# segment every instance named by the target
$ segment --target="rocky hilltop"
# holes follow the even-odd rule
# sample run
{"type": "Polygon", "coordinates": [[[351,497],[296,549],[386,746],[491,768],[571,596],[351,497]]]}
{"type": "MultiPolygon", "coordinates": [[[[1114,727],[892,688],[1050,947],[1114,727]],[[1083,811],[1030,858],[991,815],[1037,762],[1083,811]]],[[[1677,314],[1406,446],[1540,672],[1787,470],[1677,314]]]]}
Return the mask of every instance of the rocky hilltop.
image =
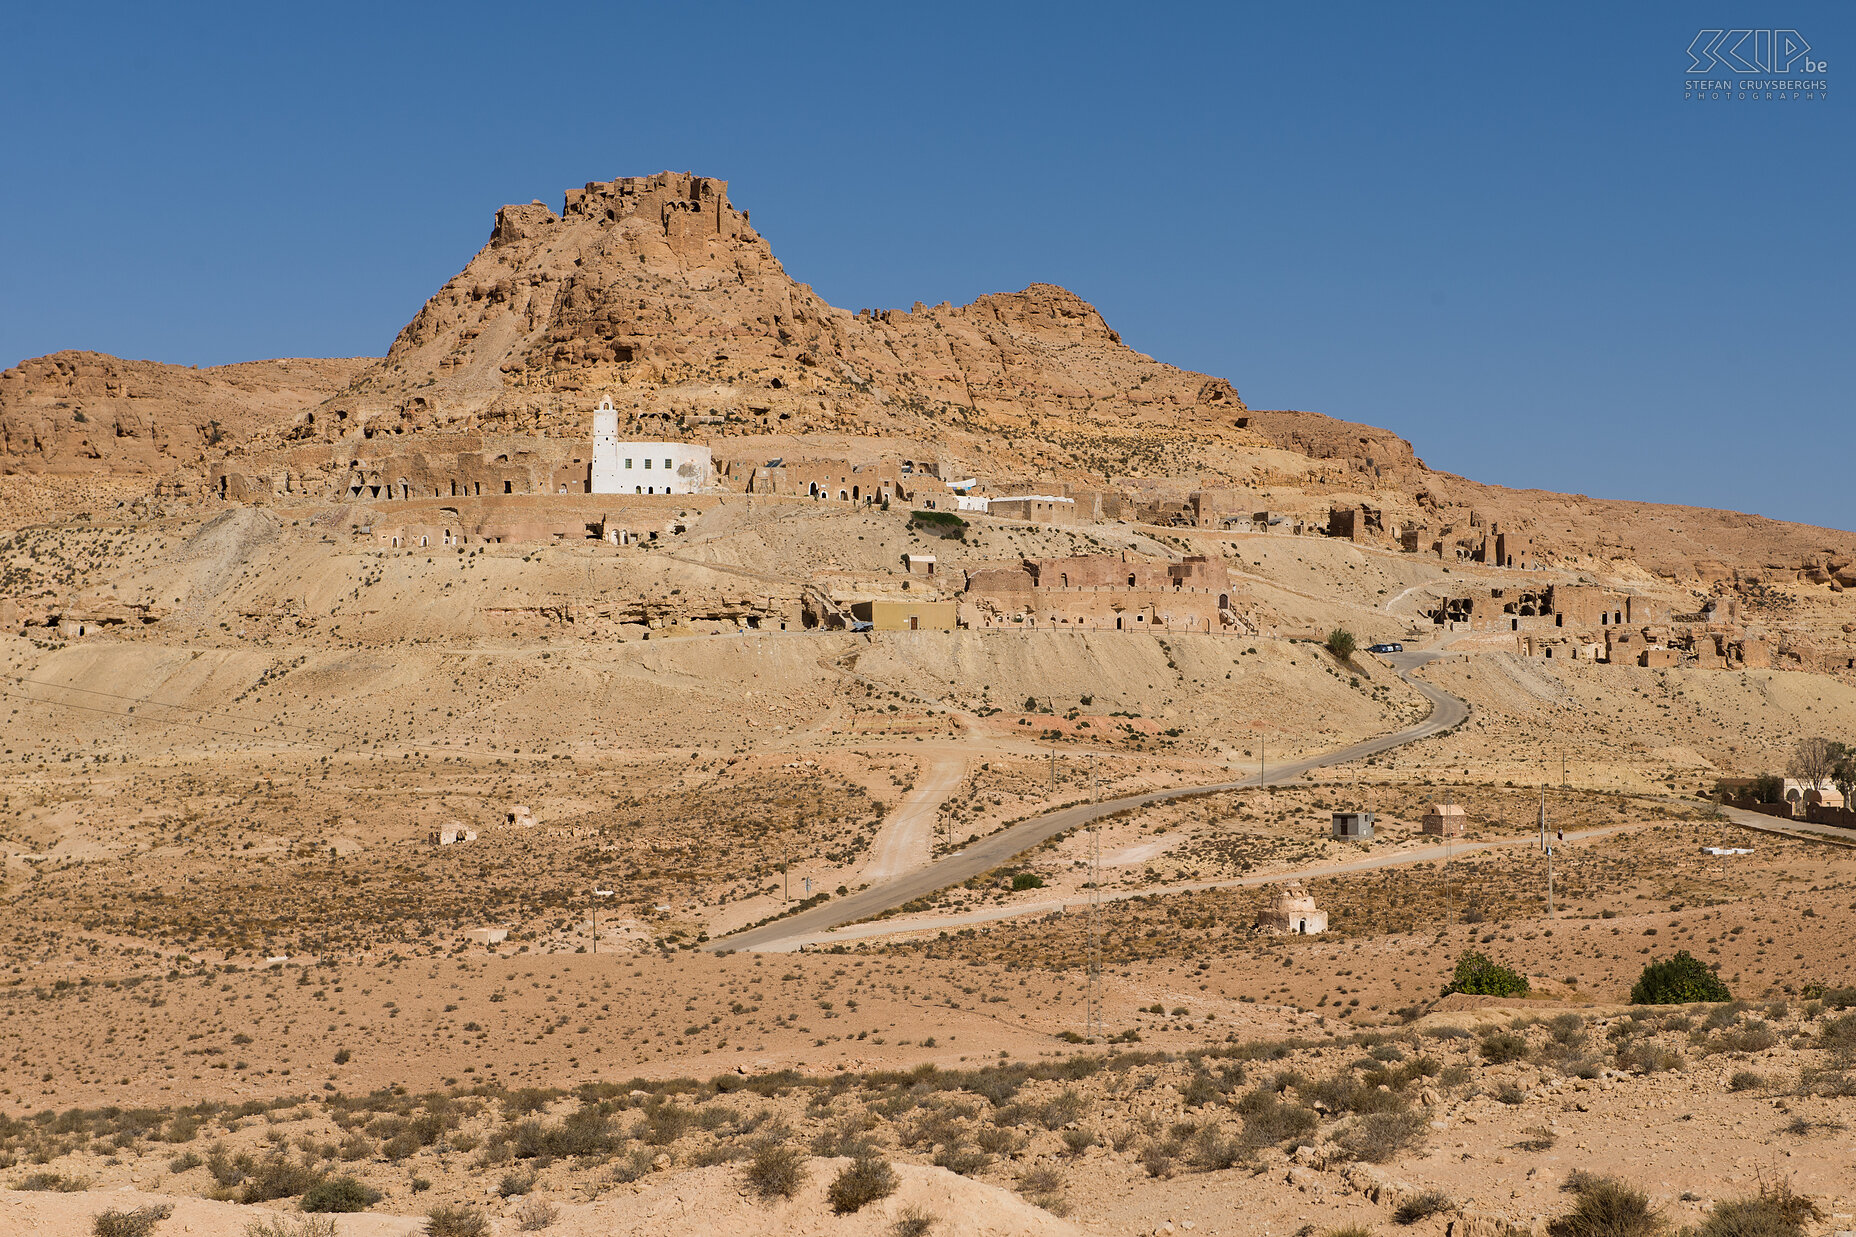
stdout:
{"type": "MultiPolygon", "coordinates": [[[[1249,410],[1229,381],[1168,365],[1128,348],[1093,305],[1048,283],[952,305],[853,311],[832,306],[789,275],[720,179],[667,172],[589,184],[566,194],[558,211],[539,201],[500,208],[485,246],[427,301],[378,360],[272,361],[199,370],[71,352],[24,362],[0,375],[0,472],[168,477],[175,492],[204,492],[211,457],[231,456],[219,470],[315,479],[308,492],[335,492],[334,478],[386,440],[397,450],[476,450],[499,436],[541,436],[572,456],[588,434],[588,409],[608,395],[624,413],[623,434],[702,441],[723,458],[834,456],[936,460],[965,474],[1119,492],[1152,522],[1181,509],[1194,490],[1222,489],[1233,508],[1267,510],[1318,528],[1336,507],[1360,512],[1362,535],[1419,529],[1423,547],[1468,545],[1496,526],[1528,538],[1539,562],[1698,584],[1777,577],[1841,588],[1855,582],[1856,536],[1729,512],[1507,490],[1432,471],[1396,433],[1307,412],[1249,410]]],[[[4,497],[14,521],[56,502],[39,490],[36,504],[18,501],[18,487],[4,497]]]]}

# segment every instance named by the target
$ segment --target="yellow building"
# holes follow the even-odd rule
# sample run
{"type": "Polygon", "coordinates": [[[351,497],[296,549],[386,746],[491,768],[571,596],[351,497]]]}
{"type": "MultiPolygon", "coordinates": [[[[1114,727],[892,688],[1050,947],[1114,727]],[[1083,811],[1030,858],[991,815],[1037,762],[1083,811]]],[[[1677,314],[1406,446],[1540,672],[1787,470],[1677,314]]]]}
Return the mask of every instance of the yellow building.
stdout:
{"type": "Polygon", "coordinates": [[[952,601],[873,600],[853,603],[850,608],[852,616],[860,622],[870,623],[872,630],[881,632],[915,630],[953,630],[956,626],[956,603],[952,601]]]}

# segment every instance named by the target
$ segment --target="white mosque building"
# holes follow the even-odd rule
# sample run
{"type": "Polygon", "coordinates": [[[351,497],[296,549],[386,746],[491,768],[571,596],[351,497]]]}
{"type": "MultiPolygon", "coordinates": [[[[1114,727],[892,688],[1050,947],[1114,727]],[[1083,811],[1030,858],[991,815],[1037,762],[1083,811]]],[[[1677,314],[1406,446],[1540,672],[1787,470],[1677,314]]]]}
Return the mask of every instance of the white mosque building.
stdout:
{"type": "Polygon", "coordinates": [[[599,494],[694,494],[710,486],[713,476],[713,460],[708,446],[677,442],[620,441],[618,434],[618,413],[607,396],[594,412],[590,493],[599,494]]]}

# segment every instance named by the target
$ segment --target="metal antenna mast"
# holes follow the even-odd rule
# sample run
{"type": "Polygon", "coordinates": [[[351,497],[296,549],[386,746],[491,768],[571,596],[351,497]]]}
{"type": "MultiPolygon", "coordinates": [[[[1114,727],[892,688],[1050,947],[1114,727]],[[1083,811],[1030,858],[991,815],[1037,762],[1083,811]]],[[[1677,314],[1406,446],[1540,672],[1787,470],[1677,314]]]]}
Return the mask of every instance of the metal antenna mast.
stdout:
{"type": "MultiPolygon", "coordinates": [[[[1101,1003],[1100,890],[1100,826],[1099,817],[1091,821],[1089,860],[1090,894],[1088,908],[1088,929],[1086,963],[1087,977],[1085,1038],[1093,1041],[1101,1037],[1103,1030],[1101,1003]]],[[[1094,753],[1090,756],[1091,802],[1095,801],[1098,793],[1094,753]]]]}

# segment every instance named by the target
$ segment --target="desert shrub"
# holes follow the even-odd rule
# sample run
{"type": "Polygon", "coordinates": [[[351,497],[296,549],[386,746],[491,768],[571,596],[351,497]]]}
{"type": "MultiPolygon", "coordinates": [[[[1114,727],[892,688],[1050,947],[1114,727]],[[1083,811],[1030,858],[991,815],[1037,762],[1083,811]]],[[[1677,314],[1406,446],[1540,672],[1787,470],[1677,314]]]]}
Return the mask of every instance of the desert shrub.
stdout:
{"type": "Polygon", "coordinates": [[[157,1225],[172,1214],[174,1208],[166,1203],[129,1210],[108,1209],[96,1215],[93,1220],[92,1229],[93,1237],[150,1237],[157,1225]]]}
{"type": "Polygon", "coordinates": [[[290,1160],[281,1155],[273,1155],[255,1164],[247,1171],[243,1181],[239,1201],[247,1205],[282,1198],[299,1196],[322,1181],[322,1174],[316,1168],[290,1160]]]}
{"type": "Polygon", "coordinates": [[[1427,1116],[1420,1110],[1395,1113],[1375,1113],[1359,1118],[1352,1126],[1335,1137],[1334,1142],[1353,1159],[1376,1163],[1387,1163],[1403,1152],[1420,1144],[1428,1134],[1429,1126],[1427,1116]]]}
{"type": "Polygon", "coordinates": [[[1773,1185],[1762,1185],[1757,1194],[1749,1197],[1722,1201],[1716,1204],[1697,1231],[1697,1237],[1803,1237],[1806,1223],[1822,1218],[1822,1213],[1813,1200],[1795,1193],[1787,1181],[1773,1185]]]}
{"type": "Polygon", "coordinates": [[[1330,631],[1325,640],[1326,647],[1333,656],[1342,661],[1348,661],[1356,650],[1357,645],[1356,638],[1345,629],[1337,628],[1330,631]]]}
{"type": "Polygon", "coordinates": [[[1651,1206],[1646,1194],[1617,1179],[1575,1172],[1564,1187],[1577,1195],[1575,1205],[1567,1214],[1553,1219],[1548,1224],[1549,1237],[1657,1237],[1665,1228],[1664,1219],[1651,1206]]]}
{"type": "MultiPolygon", "coordinates": [[[[943,1144],[932,1158],[932,1164],[963,1176],[972,1176],[987,1167],[992,1161],[992,1157],[984,1151],[969,1145],[963,1139],[957,1138],[943,1144]]],[[[1064,1136],[1066,1141],[1079,1131],[1066,1131],[1064,1136]]]]}
{"type": "Polygon", "coordinates": [[[1829,1098],[1841,1098],[1856,1097],[1856,1073],[1832,1069],[1807,1069],[1801,1071],[1797,1094],[1829,1098]]]}
{"type": "Polygon", "coordinates": [[[1246,1145],[1252,1148],[1278,1144],[1310,1133],[1319,1125],[1319,1118],[1313,1110],[1299,1104],[1286,1102],[1273,1093],[1260,1090],[1249,1093],[1238,1105],[1244,1119],[1243,1138],[1246,1145]]]}
{"type": "Polygon", "coordinates": [[[1328,1230],[1322,1237],[1373,1237],[1372,1231],[1369,1227],[1358,1224],[1352,1224],[1328,1230]]]}
{"type": "Polygon", "coordinates": [[[1701,1027],[1708,1031],[1716,1031],[1731,1025],[1738,1020],[1749,1007],[1748,1003],[1742,1000],[1734,1000],[1715,1006],[1702,1020],[1701,1027]]]}
{"type": "Polygon", "coordinates": [[[867,1133],[868,1129],[867,1118],[853,1115],[823,1128],[814,1134],[809,1144],[812,1154],[824,1157],[845,1157],[854,1158],[873,1149],[867,1133]]]}
{"type": "Polygon", "coordinates": [[[332,1217],[317,1215],[290,1216],[280,1215],[246,1223],[245,1237],[336,1237],[335,1222],[332,1217]]]}
{"type": "Polygon", "coordinates": [[[975,1141],[980,1149],[992,1155],[1014,1156],[1022,1150],[1026,1140],[1010,1128],[996,1125],[984,1125],[975,1134],[975,1141]]]}
{"type": "Polygon", "coordinates": [[[1773,1047],[1778,1043],[1778,1037],[1769,1024],[1757,1018],[1747,1020],[1739,1026],[1724,1030],[1702,1042],[1702,1050],[1707,1053],[1744,1052],[1748,1053],[1764,1051],[1773,1047]]]}
{"type": "Polygon", "coordinates": [[[558,1218],[558,1209],[554,1204],[538,1199],[528,1199],[516,1210],[513,1216],[517,1230],[521,1232],[540,1232],[552,1226],[558,1218]]]}
{"type": "Polygon", "coordinates": [[[1753,1071],[1743,1070],[1734,1073],[1729,1082],[1729,1087],[1731,1091],[1739,1092],[1759,1089],[1765,1085],[1765,1080],[1763,1076],[1753,1071]]]}
{"type": "Polygon", "coordinates": [[[299,1205],[305,1213],[347,1213],[363,1211],[381,1199],[381,1193],[348,1175],[322,1181],[303,1192],[299,1205]]]}
{"type": "Polygon", "coordinates": [[[91,1183],[87,1177],[69,1177],[56,1172],[37,1172],[28,1175],[16,1184],[15,1189],[23,1191],[77,1192],[87,1189],[91,1183]]]}
{"type": "Polygon", "coordinates": [[[462,1204],[446,1204],[432,1208],[427,1214],[424,1237],[490,1237],[491,1230],[487,1218],[483,1212],[462,1204]]]}
{"type": "Polygon", "coordinates": [[[673,1102],[655,1102],[646,1107],[644,1119],[634,1131],[634,1136],[652,1146],[667,1146],[675,1142],[687,1133],[693,1121],[693,1115],[689,1109],[681,1107],[673,1102]]]}
{"type": "Polygon", "coordinates": [[[1488,1064],[1503,1064],[1525,1059],[1529,1052],[1528,1042],[1524,1036],[1511,1032],[1493,1032],[1481,1038],[1477,1051],[1488,1064]]]}
{"type": "Polygon", "coordinates": [[[1468,951],[1460,957],[1455,969],[1451,983],[1444,989],[1445,994],[1458,993],[1504,997],[1526,995],[1529,991],[1529,986],[1524,976],[1476,951],[1468,951]]]}
{"type": "Polygon", "coordinates": [[[503,1198],[519,1197],[527,1194],[533,1189],[538,1175],[532,1171],[521,1173],[512,1170],[503,1174],[498,1183],[496,1193],[503,1198]]]}
{"type": "Polygon", "coordinates": [[[1684,950],[1665,961],[1653,962],[1646,967],[1631,991],[1630,1000],[1633,1005],[1661,1005],[1730,1001],[1731,994],[1725,983],[1705,964],[1684,950]]]}
{"type": "Polygon", "coordinates": [[[1412,1225],[1433,1215],[1454,1210],[1454,1201],[1440,1191],[1433,1190],[1406,1197],[1395,1210],[1393,1218],[1399,1225],[1412,1225]]]}
{"type": "Polygon", "coordinates": [[[1647,1074],[1680,1070],[1683,1065],[1683,1058],[1680,1052],[1654,1044],[1626,1042],[1619,1045],[1615,1053],[1615,1061],[1617,1068],[1641,1074],[1647,1074]]]}
{"type": "MultiPolygon", "coordinates": [[[[1835,988],[1823,988],[1813,999],[1820,1000],[1825,1008],[1840,1010],[1856,1007],[1856,987],[1839,987],[1835,988]]],[[[1807,988],[1807,996],[1812,995],[1807,988]]]]}
{"type": "Polygon", "coordinates": [[[750,1189],[763,1199],[794,1196],[806,1177],[805,1158],[799,1149],[779,1139],[767,1138],[758,1141],[743,1169],[743,1175],[750,1189]]]}
{"type": "Polygon", "coordinates": [[[1068,1088],[1042,1106],[1037,1115],[1038,1120],[1049,1130],[1055,1131],[1080,1118],[1087,1112],[1087,1102],[1076,1092],[1068,1088]]]}
{"type": "Polygon", "coordinates": [[[1012,877],[1012,890],[1021,891],[1043,887],[1045,883],[1044,879],[1038,874],[1029,872],[1019,872],[1012,877]]]}
{"type": "Polygon", "coordinates": [[[1818,1046],[1828,1052],[1837,1066],[1849,1066],[1856,1063],[1856,1012],[1838,1017],[1824,1019],[1819,1029],[1818,1046]]]}
{"type": "Polygon", "coordinates": [[[1139,1158],[1140,1163],[1151,1178],[1168,1178],[1172,1172],[1174,1153],[1165,1143],[1154,1143],[1144,1148],[1139,1158]]]}
{"type": "Polygon", "coordinates": [[[1527,1135],[1512,1145],[1514,1149],[1536,1154],[1550,1150],[1557,1143],[1557,1135],[1548,1127],[1531,1127],[1524,1133],[1527,1135]]]}
{"type": "Polygon", "coordinates": [[[1208,1124],[1199,1131],[1192,1141],[1191,1156],[1194,1166],[1206,1171],[1219,1171],[1231,1168],[1242,1159],[1247,1149],[1242,1138],[1223,1135],[1215,1124],[1208,1124]]]}
{"type": "Polygon", "coordinates": [[[194,1152],[188,1151],[170,1160],[168,1166],[171,1173],[178,1174],[188,1171],[204,1163],[203,1158],[194,1152]]]}
{"type": "Polygon", "coordinates": [[[905,1209],[892,1224],[890,1230],[891,1237],[924,1237],[933,1230],[936,1218],[929,1213],[918,1208],[911,1207],[905,1209]]]}
{"type": "Polygon", "coordinates": [[[1027,1170],[1018,1179],[1019,1192],[1027,1196],[1056,1194],[1061,1191],[1063,1184],[1062,1176],[1054,1167],[1042,1166],[1027,1170]]]}
{"type": "Polygon", "coordinates": [[[644,1148],[634,1148],[630,1153],[621,1159],[614,1167],[612,1174],[613,1180],[622,1183],[632,1183],[642,1178],[654,1171],[655,1161],[654,1154],[644,1148]]]}
{"type": "Polygon", "coordinates": [[[1585,1021],[1581,1015],[1574,1013],[1565,1013],[1553,1017],[1547,1024],[1552,1039],[1557,1043],[1577,1046],[1584,1042],[1583,1030],[1585,1021]]]}
{"type": "Polygon", "coordinates": [[[886,1160],[874,1155],[865,1155],[855,1159],[840,1172],[828,1188],[827,1194],[833,1210],[839,1214],[850,1214],[893,1193],[898,1188],[899,1182],[894,1170],[886,1160]]]}

